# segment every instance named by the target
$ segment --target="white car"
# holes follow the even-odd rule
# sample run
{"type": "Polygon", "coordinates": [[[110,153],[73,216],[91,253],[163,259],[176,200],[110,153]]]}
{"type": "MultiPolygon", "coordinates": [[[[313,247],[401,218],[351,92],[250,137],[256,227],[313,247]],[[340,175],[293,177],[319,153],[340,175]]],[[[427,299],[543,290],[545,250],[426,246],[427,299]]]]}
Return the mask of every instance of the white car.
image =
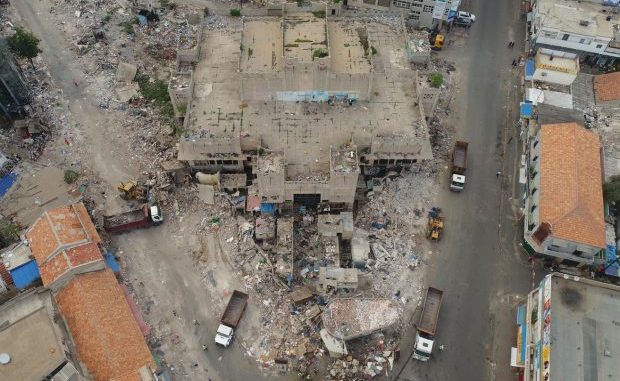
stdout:
{"type": "Polygon", "coordinates": [[[475,22],[476,18],[474,14],[469,12],[459,11],[456,18],[455,23],[458,25],[470,26],[475,22]]]}

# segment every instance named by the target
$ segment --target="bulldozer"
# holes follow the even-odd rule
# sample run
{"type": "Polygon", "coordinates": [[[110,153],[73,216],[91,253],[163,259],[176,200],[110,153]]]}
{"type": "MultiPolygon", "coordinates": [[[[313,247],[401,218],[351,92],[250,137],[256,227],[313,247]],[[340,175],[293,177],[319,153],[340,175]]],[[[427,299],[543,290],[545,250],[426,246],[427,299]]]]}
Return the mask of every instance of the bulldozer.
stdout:
{"type": "Polygon", "coordinates": [[[121,198],[125,200],[136,200],[140,202],[146,202],[147,198],[148,188],[146,184],[142,181],[138,180],[130,180],[130,181],[118,183],[120,184],[116,187],[120,193],[121,198]]]}
{"type": "Polygon", "coordinates": [[[444,219],[441,215],[441,208],[433,207],[428,214],[428,221],[427,234],[428,238],[432,241],[438,241],[441,237],[444,227],[444,219]]]}

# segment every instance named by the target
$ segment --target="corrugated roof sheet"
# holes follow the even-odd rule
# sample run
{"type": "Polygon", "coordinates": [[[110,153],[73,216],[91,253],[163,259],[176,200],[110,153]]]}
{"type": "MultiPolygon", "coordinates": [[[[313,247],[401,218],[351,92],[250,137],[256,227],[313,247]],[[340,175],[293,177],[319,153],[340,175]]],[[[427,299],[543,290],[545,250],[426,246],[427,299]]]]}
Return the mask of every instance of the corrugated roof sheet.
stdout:
{"type": "Polygon", "coordinates": [[[35,260],[31,260],[17,267],[12,269],[10,272],[14,284],[16,288],[21,289],[28,287],[41,278],[40,273],[35,260]]]}
{"type": "Polygon", "coordinates": [[[542,125],[540,133],[540,185],[539,218],[541,223],[548,222],[551,227],[551,234],[556,237],[597,247],[603,249],[606,245],[602,188],[601,156],[599,136],[574,123],[542,125]]]}
{"type": "Polygon", "coordinates": [[[154,361],[131,311],[120,286],[110,269],[78,275],[56,295],[56,299],[74,340],[79,358],[86,366],[95,381],[140,381],[138,370],[146,365],[154,369],[154,361]]]}

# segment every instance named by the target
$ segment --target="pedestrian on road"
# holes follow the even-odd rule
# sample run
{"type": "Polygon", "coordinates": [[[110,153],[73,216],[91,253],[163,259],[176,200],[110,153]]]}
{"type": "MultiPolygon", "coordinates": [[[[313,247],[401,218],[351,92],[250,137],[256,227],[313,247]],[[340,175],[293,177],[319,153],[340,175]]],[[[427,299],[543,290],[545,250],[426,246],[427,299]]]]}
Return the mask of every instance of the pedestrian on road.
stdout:
{"type": "Polygon", "coordinates": [[[444,351],[445,347],[442,343],[441,345],[440,343],[439,348],[440,351],[444,351]]]}
{"type": "Polygon", "coordinates": [[[202,346],[202,350],[206,352],[208,350],[206,345],[203,344],[202,346]]]}
{"type": "Polygon", "coordinates": [[[501,174],[502,176],[502,171],[497,171],[496,176],[498,179],[501,174]]]}
{"type": "Polygon", "coordinates": [[[516,67],[517,65],[517,59],[513,59],[512,64],[513,67],[516,67]]]}

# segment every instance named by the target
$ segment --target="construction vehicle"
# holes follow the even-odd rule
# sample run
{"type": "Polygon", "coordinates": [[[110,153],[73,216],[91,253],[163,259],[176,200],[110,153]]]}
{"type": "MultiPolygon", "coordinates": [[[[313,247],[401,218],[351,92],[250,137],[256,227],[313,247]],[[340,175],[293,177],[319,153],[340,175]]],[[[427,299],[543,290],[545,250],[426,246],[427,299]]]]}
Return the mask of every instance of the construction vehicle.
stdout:
{"type": "Polygon", "coordinates": [[[432,33],[430,36],[431,49],[434,50],[441,50],[443,46],[444,42],[444,37],[442,34],[436,33],[432,33]]]}
{"type": "Polygon", "coordinates": [[[215,343],[226,348],[230,345],[233,339],[234,332],[240,320],[247,305],[249,295],[243,292],[236,290],[234,290],[223,314],[215,338],[215,343]]]}
{"type": "Polygon", "coordinates": [[[111,233],[120,233],[140,228],[154,226],[161,224],[163,221],[163,215],[161,209],[156,205],[149,206],[148,204],[145,204],[140,207],[129,211],[117,214],[105,216],[103,218],[103,225],[105,230],[111,233]]]}
{"type": "Polygon", "coordinates": [[[413,358],[422,361],[426,361],[430,358],[434,343],[438,319],[443,296],[443,291],[433,287],[428,287],[421,315],[417,327],[417,331],[414,345],[413,358]]]}
{"type": "Polygon", "coordinates": [[[441,237],[444,227],[444,220],[441,214],[441,209],[437,207],[433,207],[428,214],[428,238],[432,241],[438,241],[441,237]]]}
{"type": "Polygon", "coordinates": [[[121,197],[125,200],[136,200],[140,202],[147,202],[148,187],[143,180],[132,180],[127,182],[122,182],[116,187],[120,193],[121,197]]]}
{"type": "Polygon", "coordinates": [[[465,173],[467,164],[467,160],[468,142],[464,141],[456,141],[452,156],[452,173],[451,177],[450,190],[457,192],[461,192],[464,188],[465,182],[465,173]]]}

